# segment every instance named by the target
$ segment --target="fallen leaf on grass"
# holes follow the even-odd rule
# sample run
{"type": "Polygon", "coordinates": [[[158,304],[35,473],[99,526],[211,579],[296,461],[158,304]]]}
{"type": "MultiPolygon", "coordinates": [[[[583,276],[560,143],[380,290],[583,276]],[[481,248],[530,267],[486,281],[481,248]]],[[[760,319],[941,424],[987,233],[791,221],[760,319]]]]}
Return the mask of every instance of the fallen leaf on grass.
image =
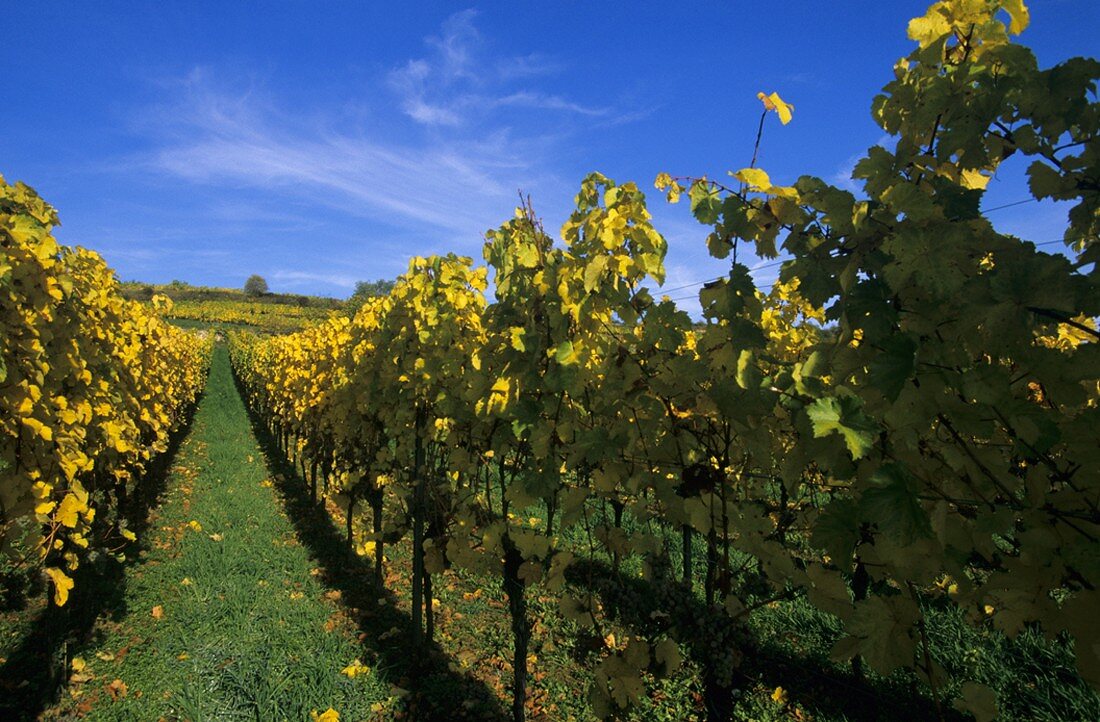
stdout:
{"type": "Polygon", "coordinates": [[[201,523],[196,520],[192,520],[188,522],[187,526],[196,532],[202,532],[202,527],[201,523]]]}
{"type": "Polygon", "coordinates": [[[300,591],[295,591],[290,593],[290,599],[294,600],[298,600],[304,598],[304,593],[300,591]]]}
{"type": "Polygon", "coordinates": [[[353,662],[341,670],[341,674],[351,678],[361,675],[367,674],[370,672],[370,668],[362,663],[359,659],[355,659],[353,662]]]}
{"type": "Polygon", "coordinates": [[[99,697],[97,693],[79,703],[76,708],[78,712],[85,715],[91,712],[99,697]]]}
{"type": "Polygon", "coordinates": [[[333,601],[337,601],[341,599],[342,595],[341,591],[337,590],[331,590],[324,593],[324,597],[329,600],[333,601]]]}
{"type": "Polygon", "coordinates": [[[223,534],[217,533],[208,535],[210,539],[215,542],[221,542],[224,538],[223,534]]]}
{"type": "Polygon", "coordinates": [[[311,711],[310,715],[312,722],[339,722],[340,718],[339,713],[331,707],[323,713],[319,713],[315,710],[311,711]]]}
{"type": "Polygon", "coordinates": [[[153,618],[158,620],[163,618],[164,613],[162,605],[156,605],[151,609],[151,614],[153,618]]]}
{"type": "Polygon", "coordinates": [[[115,679],[105,687],[108,693],[109,693],[113,701],[116,701],[127,696],[128,688],[126,684],[120,679],[115,679]]]}

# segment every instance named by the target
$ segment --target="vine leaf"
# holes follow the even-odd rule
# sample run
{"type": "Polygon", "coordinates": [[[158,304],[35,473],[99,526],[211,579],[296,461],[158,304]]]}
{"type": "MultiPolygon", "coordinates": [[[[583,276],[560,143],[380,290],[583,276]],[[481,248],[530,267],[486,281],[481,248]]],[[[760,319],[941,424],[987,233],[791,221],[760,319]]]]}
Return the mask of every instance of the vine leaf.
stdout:
{"type": "Polygon", "coordinates": [[[871,449],[877,427],[873,420],[863,413],[860,402],[855,396],[844,395],[836,397],[825,397],[818,399],[805,410],[813,426],[814,436],[820,438],[836,433],[842,436],[849,451],[854,459],[862,458],[871,449]]]}
{"type": "Polygon", "coordinates": [[[918,538],[930,536],[932,532],[929,519],[918,499],[914,481],[899,464],[887,464],[876,471],[870,479],[872,486],[864,491],[859,500],[860,512],[866,520],[874,522],[880,530],[906,545],[918,538]]]}

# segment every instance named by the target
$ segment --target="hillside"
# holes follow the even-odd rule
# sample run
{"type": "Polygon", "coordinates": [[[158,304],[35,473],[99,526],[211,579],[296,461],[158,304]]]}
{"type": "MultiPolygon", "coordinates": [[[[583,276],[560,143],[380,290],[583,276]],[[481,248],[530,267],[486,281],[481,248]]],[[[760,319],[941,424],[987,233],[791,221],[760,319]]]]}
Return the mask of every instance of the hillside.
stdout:
{"type": "Polygon", "coordinates": [[[347,301],[340,298],[282,293],[267,293],[256,296],[249,296],[239,289],[199,286],[194,286],[185,282],[174,281],[168,284],[151,284],[138,281],[125,281],[120,284],[121,293],[126,297],[134,300],[147,301],[155,294],[165,295],[177,303],[184,301],[230,301],[277,305],[284,305],[327,309],[332,310],[342,308],[347,301]]]}

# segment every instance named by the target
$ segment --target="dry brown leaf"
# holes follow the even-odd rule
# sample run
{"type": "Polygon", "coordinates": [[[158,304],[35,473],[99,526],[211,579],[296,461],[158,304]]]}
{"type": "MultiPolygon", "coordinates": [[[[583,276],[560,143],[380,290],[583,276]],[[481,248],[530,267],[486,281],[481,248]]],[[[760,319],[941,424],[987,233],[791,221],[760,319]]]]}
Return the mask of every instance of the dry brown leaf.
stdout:
{"type": "Polygon", "coordinates": [[[105,687],[113,700],[117,700],[126,697],[128,690],[127,685],[120,679],[115,679],[105,687]]]}

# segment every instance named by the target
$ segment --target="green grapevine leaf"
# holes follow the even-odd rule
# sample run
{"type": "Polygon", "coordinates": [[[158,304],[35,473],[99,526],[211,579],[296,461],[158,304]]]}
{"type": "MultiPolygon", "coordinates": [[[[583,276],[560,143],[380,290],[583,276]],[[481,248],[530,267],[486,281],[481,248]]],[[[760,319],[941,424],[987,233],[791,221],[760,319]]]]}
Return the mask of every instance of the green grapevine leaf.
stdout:
{"type": "Polygon", "coordinates": [[[931,535],[931,526],[929,518],[918,500],[915,483],[899,464],[887,464],[876,471],[871,478],[871,487],[863,491],[859,501],[861,516],[877,525],[879,529],[904,544],[919,538],[931,535]]]}
{"type": "Polygon", "coordinates": [[[835,432],[842,436],[849,451],[854,459],[859,459],[869,451],[873,444],[877,427],[872,420],[863,413],[859,399],[851,394],[837,397],[826,397],[818,399],[805,410],[812,424],[815,437],[824,437],[835,432]]]}

